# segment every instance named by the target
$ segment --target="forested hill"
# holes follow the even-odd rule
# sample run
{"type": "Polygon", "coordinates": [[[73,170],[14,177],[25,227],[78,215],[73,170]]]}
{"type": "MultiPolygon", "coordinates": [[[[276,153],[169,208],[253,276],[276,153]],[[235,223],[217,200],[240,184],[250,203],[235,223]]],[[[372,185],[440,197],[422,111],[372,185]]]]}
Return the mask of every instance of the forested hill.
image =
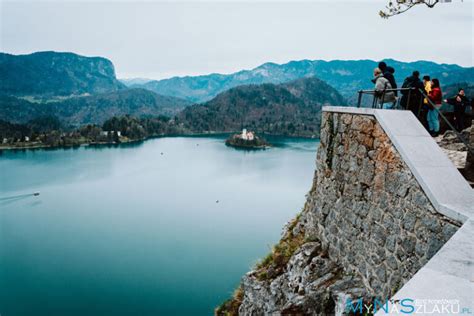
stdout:
{"type": "Polygon", "coordinates": [[[114,66],[110,60],[100,57],[86,57],[71,53],[45,52],[39,52],[26,55],[13,55],[4,53],[0,53],[0,93],[3,94],[19,96],[64,96],[103,93],[124,89],[126,86],[116,79],[114,66]]]}
{"type": "Polygon", "coordinates": [[[277,135],[315,137],[319,136],[319,130],[321,109],[323,105],[345,105],[345,100],[335,89],[323,81],[313,77],[300,79],[288,83],[276,85],[272,84],[248,85],[236,87],[220,94],[209,102],[188,107],[178,114],[176,121],[183,124],[186,128],[194,132],[226,132],[237,131],[244,127],[262,133],[277,135]]]}
{"type": "Polygon", "coordinates": [[[108,119],[114,116],[119,116],[127,114],[138,117],[146,117],[163,115],[172,116],[190,104],[187,101],[171,97],[162,96],[147,90],[141,89],[126,89],[118,91],[88,96],[69,98],[62,101],[43,103],[32,102],[22,99],[4,95],[0,97],[0,119],[15,123],[24,123],[39,117],[52,115],[58,118],[64,126],[78,126],[92,123],[97,124],[101,124],[108,119]]]}
{"type": "MultiPolygon", "coordinates": [[[[329,61],[317,60],[294,61],[284,64],[266,63],[251,70],[244,70],[231,74],[213,74],[198,76],[176,77],[157,81],[155,80],[136,85],[160,94],[183,98],[197,103],[210,100],[218,94],[231,88],[242,85],[251,84],[272,83],[276,84],[290,81],[300,78],[315,76],[326,82],[337,89],[346,99],[355,99],[357,90],[371,88],[372,71],[379,63],[371,60],[350,60],[346,61],[338,60],[329,61]]],[[[443,85],[464,81],[474,83],[474,67],[464,68],[457,65],[439,64],[427,61],[407,62],[402,62],[389,59],[385,62],[396,69],[395,76],[400,86],[405,78],[417,69],[423,75],[429,75],[433,78],[438,77],[443,85]]]]}
{"type": "Polygon", "coordinates": [[[191,102],[169,96],[163,96],[148,90],[140,89],[130,89],[116,79],[114,66],[110,60],[100,57],[86,57],[71,53],[45,52],[38,52],[27,55],[13,55],[0,53],[0,119],[15,123],[24,123],[39,117],[53,115],[59,119],[64,126],[77,126],[90,123],[101,124],[110,117],[128,114],[138,117],[163,115],[172,116],[191,102]]]}

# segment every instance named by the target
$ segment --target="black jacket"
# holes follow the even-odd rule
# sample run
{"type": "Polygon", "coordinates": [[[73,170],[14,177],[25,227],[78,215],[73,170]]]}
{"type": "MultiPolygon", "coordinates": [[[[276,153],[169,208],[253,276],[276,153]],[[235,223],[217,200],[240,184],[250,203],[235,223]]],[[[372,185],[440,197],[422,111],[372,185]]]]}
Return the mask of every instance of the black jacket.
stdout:
{"type": "Polygon", "coordinates": [[[401,107],[412,111],[418,116],[419,108],[422,102],[423,98],[422,94],[419,89],[424,90],[424,86],[422,81],[418,78],[414,76],[408,76],[404,81],[402,88],[416,88],[412,91],[406,90],[401,91],[402,96],[400,102],[401,107]]]}
{"type": "MultiPolygon", "coordinates": [[[[397,85],[394,77],[392,73],[388,71],[385,71],[383,74],[384,77],[389,81],[392,88],[393,89],[397,89],[397,85]]],[[[394,91],[395,96],[396,95],[398,94],[397,91],[394,91]]]]}
{"type": "Polygon", "coordinates": [[[469,105],[469,99],[465,96],[459,95],[459,94],[455,96],[446,100],[449,102],[447,103],[453,105],[455,109],[455,111],[459,111],[459,110],[464,112],[464,111],[469,105]],[[461,101],[458,101],[456,100],[458,96],[460,97],[461,101]]]}
{"type": "MultiPolygon", "coordinates": [[[[422,81],[418,78],[412,75],[412,76],[407,77],[404,82],[402,88],[413,88],[420,89],[424,90],[424,86],[422,81]]],[[[408,91],[402,91],[403,96],[404,95],[408,95],[408,91]]],[[[418,90],[414,90],[415,94],[418,94],[419,92],[418,90]]]]}

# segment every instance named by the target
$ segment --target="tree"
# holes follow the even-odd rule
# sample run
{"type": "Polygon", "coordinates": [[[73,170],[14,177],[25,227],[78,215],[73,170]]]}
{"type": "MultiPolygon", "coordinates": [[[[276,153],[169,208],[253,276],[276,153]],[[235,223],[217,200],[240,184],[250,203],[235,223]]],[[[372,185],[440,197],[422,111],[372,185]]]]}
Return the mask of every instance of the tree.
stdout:
{"type": "Polygon", "coordinates": [[[379,13],[382,18],[387,18],[403,13],[416,6],[423,4],[432,9],[437,3],[441,2],[445,2],[448,0],[390,0],[385,9],[380,11],[379,13]]]}

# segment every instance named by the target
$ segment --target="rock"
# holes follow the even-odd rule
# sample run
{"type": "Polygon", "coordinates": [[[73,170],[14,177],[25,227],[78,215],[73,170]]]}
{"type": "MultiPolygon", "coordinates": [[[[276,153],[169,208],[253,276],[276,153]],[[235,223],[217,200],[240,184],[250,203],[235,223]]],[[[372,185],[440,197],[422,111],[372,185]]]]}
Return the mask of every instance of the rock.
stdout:
{"type": "MultiPolygon", "coordinates": [[[[458,169],[463,169],[467,167],[466,165],[468,153],[467,148],[465,145],[457,136],[452,130],[448,130],[442,136],[435,138],[436,141],[448,157],[458,169]]],[[[461,132],[461,137],[468,142],[470,141],[471,134],[473,130],[472,126],[461,132]]]]}
{"type": "Polygon", "coordinates": [[[441,223],[434,218],[432,217],[423,217],[421,220],[422,224],[426,227],[433,232],[437,233],[441,231],[441,223]]]}
{"type": "Polygon", "coordinates": [[[398,263],[395,257],[396,256],[390,255],[386,260],[386,262],[388,266],[391,270],[395,270],[396,271],[398,267],[398,263]]]}
{"type": "Polygon", "coordinates": [[[413,231],[415,224],[416,219],[416,215],[411,212],[408,210],[406,211],[409,211],[405,214],[403,223],[403,227],[408,231],[413,231]]]}
{"type": "Polygon", "coordinates": [[[416,242],[415,238],[411,237],[407,237],[402,240],[401,245],[407,253],[413,253],[414,249],[415,251],[415,246],[416,242]]]}
{"type": "Polygon", "coordinates": [[[396,241],[396,236],[394,235],[389,235],[386,240],[385,247],[388,251],[393,252],[395,251],[396,241]]]}
{"type": "Polygon", "coordinates": [[[426,255],[428,259],[432,258],[435,254],[442,246],[444,244],[441,240],[437,238],[433,238],[428,241],[428,247],[426,255]]]}

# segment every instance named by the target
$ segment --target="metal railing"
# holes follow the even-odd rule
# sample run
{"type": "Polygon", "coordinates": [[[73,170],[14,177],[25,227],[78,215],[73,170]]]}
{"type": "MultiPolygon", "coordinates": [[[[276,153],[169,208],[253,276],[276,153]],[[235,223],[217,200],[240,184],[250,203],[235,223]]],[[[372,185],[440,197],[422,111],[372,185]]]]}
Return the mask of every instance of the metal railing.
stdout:
{"type": "MultiPolygon", "coordinates": [[[[384,89],[382,92],[374,90],[362,90],[358,91],[358,100],[357,107],[360,108],[362,104],[362,99],[363,95],[373,95],[373,98],[371,108],[382,108],[384,103],[383,101],[386,94],[388,92],[408,91],[407,99],[410,104],[411,98],[412,93],[420,93],[419,98],[419,102],[416,113],[417,118],[420,119],[420,116],[424,101],[427,100],[429,104],[433,109],[437,111],[439,115],[449,128],[454,132],[457,137],[466,147],[469,152],[474,153],[474,149],[464,137],[457,130],[451,123],[439,108],[437,108],[435,104],[428,97],[424,90],[415,88],[399,88],[395,89],[384,89]]],[[[400,97],[398,97],[391,109],[400,109],[404,110],[406,109],[400,106],[400,97]]]]}
{"type": "MultiPolygon", "coordinates": [[[[384,102],[383,101],[387,92],[399,92],[408,91],[407,97],[409,101],[411,98],[411,94],[415,92],[417,88],[399,88],[393,89],[389,88],[391,89],[385,89],[380,92],[381,91],[371,90],[359,90],[358,93],[358,100],[357,107],[361,107],[363,94],[364,95],[371,95],[374,97],[373,98],[371,106],[373,108],[382,108],[382,106],[384,102]]],[[[400,108],[399,102],[400,98],[398,98],[396,102],[396,106],[394,108],[402,109],[400,108]]]]}

